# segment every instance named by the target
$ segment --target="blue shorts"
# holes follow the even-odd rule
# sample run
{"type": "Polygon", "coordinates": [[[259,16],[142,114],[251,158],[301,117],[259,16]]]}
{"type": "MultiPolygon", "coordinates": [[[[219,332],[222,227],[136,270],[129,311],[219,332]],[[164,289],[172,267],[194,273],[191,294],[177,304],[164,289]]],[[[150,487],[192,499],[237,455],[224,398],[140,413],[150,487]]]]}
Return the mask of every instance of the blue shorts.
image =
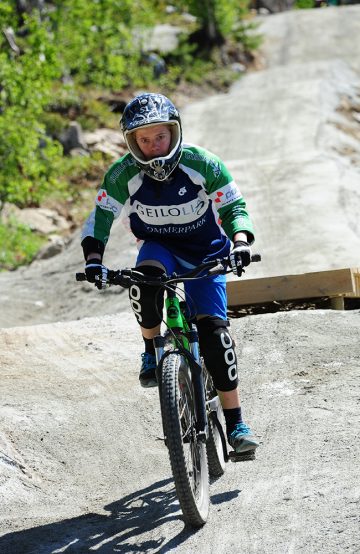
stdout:
{"type": "MultiPolygon", "coordinates": [[[[218,275],[183,283],[186,295],[186,299],[191,315],[208,315],[217,317],[226,320],[227,316],[226,275],[218,275]]],[[[147,241],[142,246],[139,252],[136,265],[145,261],[159,261],[164,267],[167,274],[176,273],[181,274],[190,270],[193,266],[182,260],[176,257],[167,249],[155,242],[147,241]]]]}

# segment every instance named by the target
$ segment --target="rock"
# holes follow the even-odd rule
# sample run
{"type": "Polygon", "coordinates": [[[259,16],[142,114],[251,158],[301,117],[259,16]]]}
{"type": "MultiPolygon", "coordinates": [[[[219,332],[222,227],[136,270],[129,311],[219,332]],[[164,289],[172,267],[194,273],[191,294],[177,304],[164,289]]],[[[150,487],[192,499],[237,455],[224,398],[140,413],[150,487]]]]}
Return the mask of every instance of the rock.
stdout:
{"type": "Polygon", "coordinates": [[[69,125],[67,129],[60,134],[59,139],[62,145],[64,150],[64,154],[67,155],[74,149],[83,151],[88,152],[88,147],[84,137],[83,131],[81,125],[76,121],[72,121],[69,125]]]}
{"type": "Polygon", "coordinates": [[[121,145],[125,146],[123,136],[121,132],[106,128],[100,128],[92,132],[84,132],[83,136],[87,144],[91,147],[98,143],[103,142],[107,142],[111,143],[115,145],[121,145]]]}
{"type": "Polygon", "coordinates": [[[145,53],[147,52],[143,53],[142,59],[145,63],[153,68],[153,75],[155,79],[159,78],[161,75],[166,73],[167,71],[166,63],[165,63],[164,59],[155,52],[153,52],[145,53]]]}
{"type": "Polygon", "coordinates": [[[88,157],[90,156],[90,152],[87,150],[82,149],[84,148],[72,148],[69,153],[70,157],[74,157],[81,156],[88,157]]]}
{"type": "Polygon", "coordinates": [[[16,206],[13,204],[9,203],[5,203],[2,210],[1,215],[1,219],[4,223],[8,223],[12,219],[18,219],[18,215],[21,213],[21,209],[16,206]]]}
{"type": "Polygon", "coordinates": [[[165,54],[174,50],[178,47],[179,44],[178,35],[183,32],[183,28],[167,24],[160,24],[153,27],[152,34],[149,39],[144,50],[148,51],[153,51],[158,52],[161,54],[165,54]]]}
{"type": "Polygon", "coordinates": [[[244,64],[237,62],[233,62],[235,63],[232,63],[230,67],[231,67],[232,71],[233,71],[237,73],[243,73],[246,71],[246,67],[244,64]]]}
{"type": "Polygon", "coordinates": [[[88,132],[84,133],[84,137],[91,151],[99,151],[108,155],[112,158],[116,159],[123,155],[127,149],[121,132],[106,128],[100,128],[93,132],[88,132]]]}
{"type": "Polygon", "coordinates": [[[58,254],[63,250],[67,243],[64,238],[58,235],[51,235],[49,238],[49,243],[44,246],[40,249],[35,258],[38,260],[42,260],[50,258],[58,254]]]}
{"type": "Polygon", "coordinates": [[[27,226],[32,230],[43,235],[47,235],[52,233],[69,231],[71,226],[69,222],[55,210],[44,208],[26,208],[21,210],[17,208],[11,210],[17,221],[27,226]]]}

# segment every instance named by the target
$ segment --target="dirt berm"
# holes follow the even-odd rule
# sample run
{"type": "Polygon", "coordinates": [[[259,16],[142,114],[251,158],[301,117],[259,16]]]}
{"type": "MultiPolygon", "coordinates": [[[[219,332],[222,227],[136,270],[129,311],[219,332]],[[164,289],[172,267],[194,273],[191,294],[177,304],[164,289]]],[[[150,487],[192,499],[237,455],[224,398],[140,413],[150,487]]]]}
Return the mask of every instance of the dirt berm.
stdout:
{"type": "MultiPolygon", "coordinates": [[[[116,553],[283,553],[354,553],[360,550],[359,439],[360,311],[294,311],[251,316],[231,320],[239,358],[244,415],[261,441],[255,462],[227,465],[225,476],[210,484],[212,504],[208,523],[197,533],[185,527],[175,495],[166,449],[163,443],[156,390],[144,391],[137,382],[141,345],[138,328],[128,308],[126,293],[110,290],[104,294],[73,281],[74,272],[83,269],[77,235],[64,253],[19,271],[0,275],[0,393],[0,554],[116,553]]],[[[360,265],[359,116],[360,5],[341,8],[288,12],[263,19],[265,70],[244,77],[225,97],[218,96],[188,107],[183,113],[186,138],[217,151],[226,159],[249,202],[258,232],[257,249],[263,253],[263,263],[249,267],[248,277],[360,265]]],[[[115,228],[106,260],[110,266],[131,265],[136,252],[131,239],[120,227],[115,228]]]]}

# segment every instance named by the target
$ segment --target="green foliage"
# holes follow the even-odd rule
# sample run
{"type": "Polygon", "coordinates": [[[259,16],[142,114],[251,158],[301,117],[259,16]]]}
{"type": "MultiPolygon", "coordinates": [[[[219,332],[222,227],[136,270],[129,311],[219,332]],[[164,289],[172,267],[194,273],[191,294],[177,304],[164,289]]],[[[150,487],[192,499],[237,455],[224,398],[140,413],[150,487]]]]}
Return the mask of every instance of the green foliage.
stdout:
{"type": "Polygon", "coordinates": [[[296,9],[309,9],[314,8],[314,0],[296,0],[294,7],[296,9]]]}
{"type": "MultiPolygon", "coordinates": [[[[4,37],[0,34],[0,84],[0,210],[5,201],[16,203],[20,206],[38,204],[52,191],[62,187],[58,171],[62,165],[62,146],[53,138],[60,133],[68,119],[50,113],[49,106],[54,103],[70,107],[83,104],[83,124],[85,128],[94,128],[98,124],[104,124],[111,116],[108,109],[92,98],[83,100],[76,90],[76,84],[106,87],[118,90],[127,85],[142,86],[149,81],[152,74],[150,67],[139,71],[142,53],[134,40],[134,28],[151,24],[157,12],[150,0],[97,0],[58,0],[45,19],[41,20],[36,9],[26,17],[22,34],[15,34],[20,54],[13,53],[4,37]],[[60,76],[73,76],[75,84],[57,86],[60,76]]],[[[3,0],[0,5],[0,24],[2,29],[11,25],[17,33],[19,24],[15,6],[11,0],[3,0]]]]}
{"type": "Polygon", "coordinates": [[[59,113],[53,112],[49,112],[45,111],[41,116],[40,120],[42,124],[43,124],[45,128],[46,134],[52,137],[59,137],[64,128],[66,124],[66,120],[59,113]]]}
{"type": "Polygon", "coordinates": [[[60,75],[54,47],[49,39],[47,32],[36,17],[27,17],[26,24],[28,32],[22,44],[23,54],[16,56],[9,52],[0,52],[0,80],[2,88],[0,94],[0,163],[1,167],[0,180],[0,209],[5,201],[16,203],[22,205],[39,202],[56,183],[56,175],[53,170],[54,164],[61,155],[61,146],[45,136],[44,127],[40,122],[41,115],[51,98],[52,81],[60,75]]]}
{"type": "MultiPolygon", "coordinates": [[[[237,24],[249,15],[248,0],[177,0],[173,2],[179,8],[187,11],[191,14],[196,17],[200,29],[202,29],[209,43],[204,46],[220,44],[226,40],[224,39],[232,38],[237,24]]],[[[243,35],[240,40],[245,37],[248,27],[243,26],[243,35]]]]}
{"type": "Polygon", "coordinates": [[[118,130],[119,128],[119,114],[115,114],[111,112],[108,105],[89,94],[84,94],[82,99],[81,108],[81,114],[77,119],[84,130],[92,131],[100,127],[106,127],[118,130]]]}
{"type": "Polygon", "coordinates": [[[72,184],[80,180],[94,169],[94,165],[99,166],[103,155],[101,153],[101,158],[94,154],[93,157],[87,156],[63,157],[57,166],[61,181],[64,180],[64,186],[57,191],[58,198],[64,198],[70,194],[72,196],[76,196],[77,192],[72,186],[72,184]]]}
{"type": "Polygon", "coordinates": [[[30,263],[42,245],[46,242],[45,238],[40,236],[35,233],[28,227],[19,223],[12,217],[6,224],[0,223],[0,270],[9,269],[14,269],[19,266],[25,264],[30,263]]]}
{"type": "Polygon", "coordinates": [[[56,9],[51,15],[63,73],[72,76],[76,82],[85,85],[94,85],[111,89],[118,90],[130,84],[137,86],[142,83],[141,76],[139,80],[139,65],[141,61],[141,52],[139,46],[135,40],[135,29],[143,27],[148,27],[154,23],[156,15],[155,3],[148,0],[103,0],[99,1],[79,0],[57,0],[56,9]]]}
{"type": "Polygon", "coordinates": [[[244,20],[240,20],[234,29],[233,35],[235,40],[241,45],[243,51],[248,52],[252,52],[257,50],[260,46],[262,42],[262,37],[257,31],[260,23],[244,20]]]}
{"type": "Polygon", "coordinates": [[[167,72],[155,80],[152,68],[144,56],[151,29],[155,24],[167,21],[166,9],[169,3],[163,0],[51,0],[41,16],[37,9],[19,19],[14,0],[0,0],[0,30],[12,27],[19,52],[14,52],[0,31],[0,214],[5,201],[21,206],[38,205],[51,196],[62,199],[79,197],[77,185],[96,175],[95,165],[101,169],[108,161],[102,156],[64,158],[61,144],[56,139],[72,118],[76,117],[84,129],[91,130],[101,126],[118,128],[119,114],[113,114],[106,104],[98,99],[110,90],[117,92],[128,88],[129,92],[140,89],[161,90],[167,93],[175,90],[178,84],[185,81],[195,84],[206,82],[208,74],[221,86],[230,83],[233,76],[206,44],[201,57],[195,51],[196,45],[188,43],[189,33],[198,27],[220,44],[225,38],[241,42],[245,51],[255,49],[259,42],[253,23],[247,19],[248,13],[247,0],[174,0],[175,13],[170,17],[177,18],[178,24],[184,21],[181,14],[186,10],[197,18],[196,23],[186,24],[186,30],[176,51],[166,57],[167,72]]]}
{"type": "Polygon", "coordinates": [[[178,0],[174,3],[181,8],[188,11],[192,15],[196,17],[199,23],[201,28],[207,31],[210,37],[215,38],[216,35],[226,36],[224,35],[232,30],[231,28],[234,21],[236,9],[238,2],[235,0],[178,0]]]}
{"type": "Polygon", "coordinates": [[[0,4],[0,23],[1,29],[14,26],[16,22],[16,15],[13,7],[11,2],[7,1],[2,1],[0,4]]]}
{"type": "Polygon", "coordinates": [[[195,57],[195,53],[196,45],[189,43],[187,34],[183,33],[178,36],[178,47],[173,51],[167,55],[166,59],[168,71],[172,71],[171,79],[167,74],[163,76],[163,80],[161,83],[167,82],[171,87],[172,80],[175,84],[180,78],[180,77],[191,82],[197,82],[197,70],[194,66],[195,64],[198,66],[199,59],[195,57]]]}

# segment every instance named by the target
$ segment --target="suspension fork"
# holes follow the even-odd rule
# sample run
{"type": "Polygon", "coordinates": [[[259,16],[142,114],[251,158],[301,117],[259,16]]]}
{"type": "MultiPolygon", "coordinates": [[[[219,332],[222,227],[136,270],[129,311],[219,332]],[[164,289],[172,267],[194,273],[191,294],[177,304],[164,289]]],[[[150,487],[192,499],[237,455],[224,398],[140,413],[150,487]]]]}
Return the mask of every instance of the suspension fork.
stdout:
{"type": "Polygon", "coordinates": [[[198,334],[195,325],[193,325],[191,330],[187,334],[189,341],[191,355],[187,354],[187,358],[191,371],[194,391],[196,418],[196,427],[198,440],[206,441],[208,437],[208,427],[206,407],[205,388],[203,372],[201,364],[198,338],[198,334]]]}
{"type": "MultiPolygon", "coordinates": [[[[167,317],[167,326],[180,338],[180,344],[177,345],[178,352],[183,355],[189,365],[191,373],[194,393],[196,422],[196,429],[198,440],[205,441],[208,437],[208,427],[206,407],[205,388],[200,356],[198,333],[195,325],[189,326],[180,302],[176,294],[176,289],[172,287],[167,290],[167,297],[165,302],[167,317]]],[[[159,334],[154,340],[157,366],[156,373],[159,386],[159,393],[161,399],[162,373],[162,365],[165,354],[165,338],[159,334]]]]}
{"type": "MultiPolygon", "coordinates": [[[[186,333],[186,337],[189,342],[189,350],[181,346],[177,349],[178,353],[182,354],[189,366],[191,374],[193,386],[195,406],[196,424],[196,429],[198,440],[202,441],[206,441],[208,437],[208,425],[206,407],[206,403],[204,379],[199,352],[198,335],[194,325],[191,330],[186,333]]],[[[157,365],[156,372],[159,390],[160,404],[162,396],[161,392],[162,382],[162,366],[164,358],[168,355],[165,351],[165,337],[159,335],[154,338],[157,365]]],[[[165,428],[164,433],[165,436],[165,428]]]]}

